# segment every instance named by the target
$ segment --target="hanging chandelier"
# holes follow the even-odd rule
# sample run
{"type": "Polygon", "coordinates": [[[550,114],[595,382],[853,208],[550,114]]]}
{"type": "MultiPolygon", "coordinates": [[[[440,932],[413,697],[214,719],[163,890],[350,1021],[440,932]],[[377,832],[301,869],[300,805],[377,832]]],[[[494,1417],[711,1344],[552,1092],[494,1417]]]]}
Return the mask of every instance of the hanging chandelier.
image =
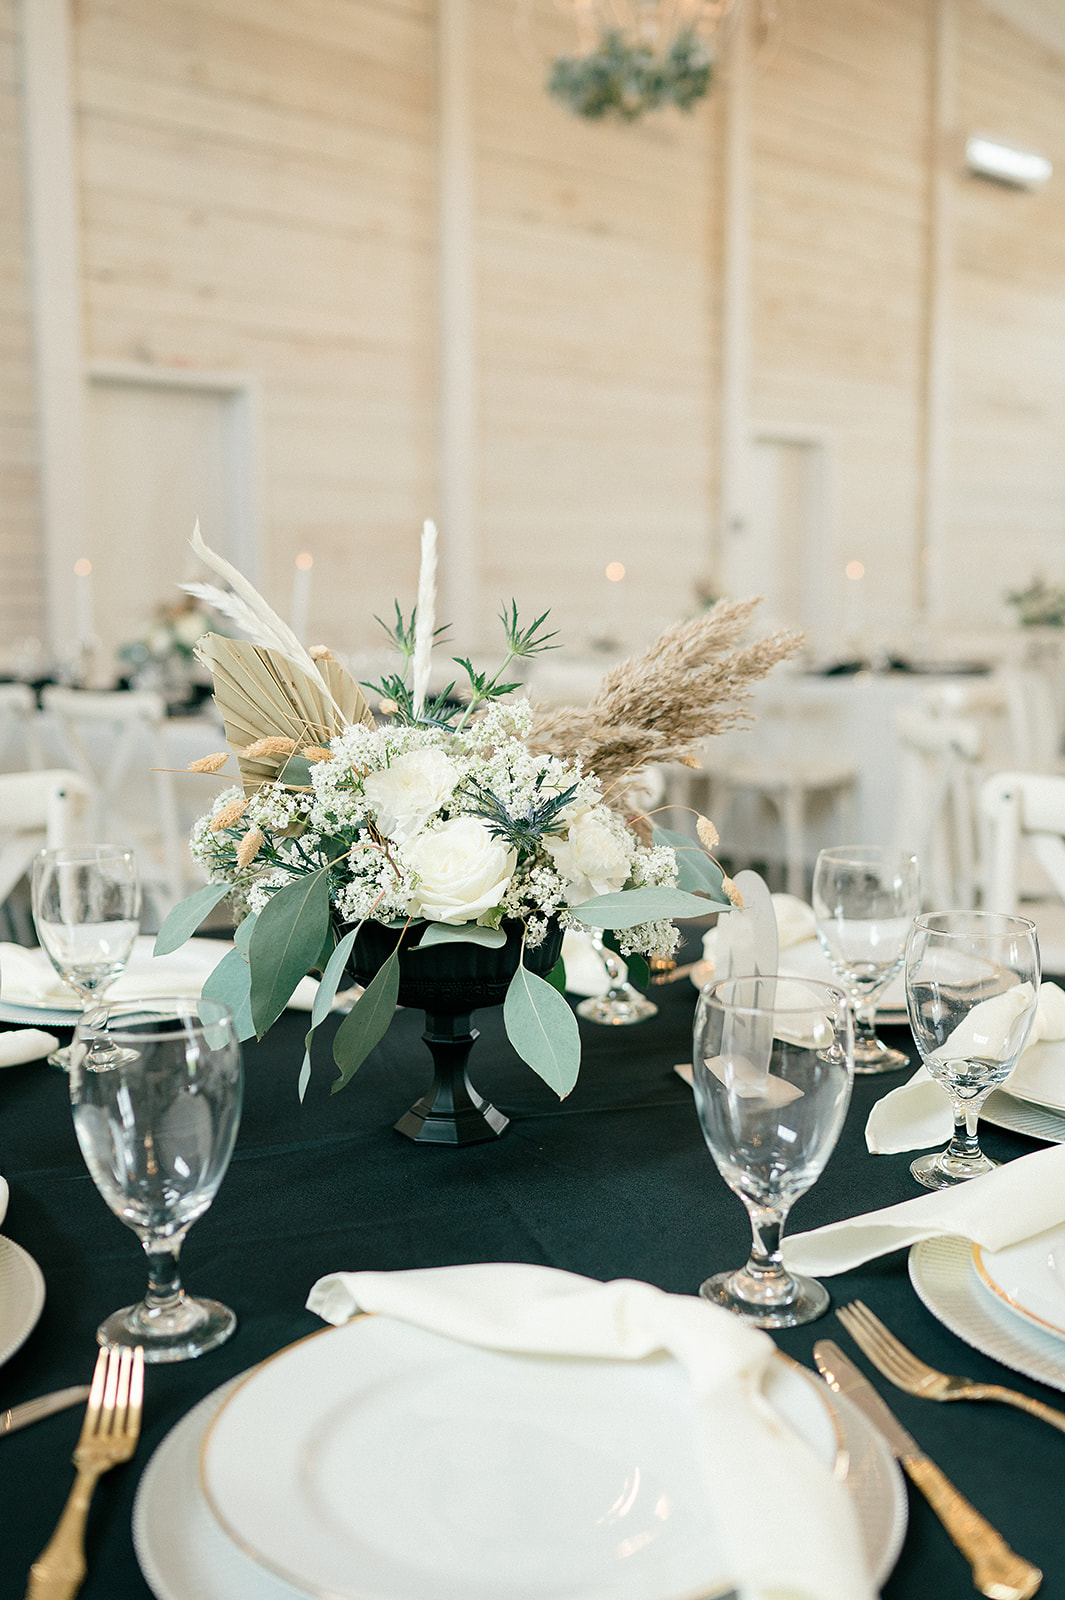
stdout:
{"type": "Polygon", "coordinates": [[[577,114],[590,119],[613,117],[632,122],[648,111],[671,104],[687,112],[708,92],[713,72],[711,42],[718,26],[735,0],[556,0],[556,4],[577,24],[577,51],[559,57],[552,63],[547,90],[577,114]]]}

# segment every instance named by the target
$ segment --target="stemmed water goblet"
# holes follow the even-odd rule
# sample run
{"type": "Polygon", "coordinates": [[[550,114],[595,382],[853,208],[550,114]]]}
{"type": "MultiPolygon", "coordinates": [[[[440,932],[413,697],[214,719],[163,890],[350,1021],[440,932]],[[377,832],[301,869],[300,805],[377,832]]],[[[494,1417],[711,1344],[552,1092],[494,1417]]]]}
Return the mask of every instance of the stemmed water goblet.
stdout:
{"type": "Polygon", "coordinates": [[[911,1165],[911,1174],[927,1188],[943,1189],[990,1171],[998,1165],[980,1151],[977,1133],[978,1115],[989,1093],[1009,1076],[1027,1039],[1036,1011],[1041,972],[1036,927],[1028,919],[992,912],[960,911],[924,914],[914,921],[905,958],[907,1004],[912,1031],[925,1067],[951,1098],[955,1131],[945,1150],[918,1158],[911,1165]]]}
{"type": "MultiPolygon", "coordinates": [[[[38,939],[58,975],[73,990],[85,1008],[104,992],[124,969],[130,957],[139,927],[141,893],[134,851],[111,845],[89,845],[43,849],[34,860],[32,875],[32,911],[38,939]]],[[[70,1046],[52,1053],[49,1063],[69,1070],[70,1046]]]]}
{"type": "Polygon", "coordinates": [[[701,991],[694,1029],[694,1086],[699,1119],[706,1142],[722,1178],[747,1207],[752,1230],[752,1252],[745,1267],[708,1278],[698,1292],[760,1328],[798,1327],[826,1311],[830,1296],[818,1281],[790,1273],[782,1262],[780,1240],[791,1205],[819,1178],[841,1132],[853,1085],[853,1026],[846,996],[836,988],[810,980],[758,976],[723,979],[701,991]]]}
{"type": "Polygon", "coordinates": [[[909,1059],[903,1052],[886,1046],[876,1035],[876,1003],[889,982],[902,970],[909,931],[921,904],[917,858],[907,851],[882,846],[828,848],[820,852],[815,868],[812,895],[818,939],[853,1008],[855,1020],[854,1069],[856,1074],[876,1074],[907,1066],[909,1059]]]}
{"type": "Polygon", "coordinates": [[[577,1013],[586,1020],[603,1025],[628,1025],[649,1019],[657,1014],[659,1008],[629,982],[619,958],[605,943],[601,929],[592,929],[592,947],[605,968],[609,986],[602,994],[589,997],[576,1006],[577,1013]]]}
{"type": "Polygon", "coordinates": [[[89,1172],[111,1211],[138,1235],[147,1256],[149,1285],[143,1301],[111,1314],[97,1329],[98,1342],[108,1347],[142,1345],[148,1363],[191,1359],[222,1343],[236,1327],[234,1312],[217,1301],[191,1298],[181,1284],[177,1262],[188,1228],[208,1209],[226,1172],[237,1134],[242,1100],[242,1054],[230,1010],[218,1001],[159,998],[126,1005],[98,1003],[89,1009],[76,1028],[71,1058],[70,1088],[75,1130],[89,1172]]]}

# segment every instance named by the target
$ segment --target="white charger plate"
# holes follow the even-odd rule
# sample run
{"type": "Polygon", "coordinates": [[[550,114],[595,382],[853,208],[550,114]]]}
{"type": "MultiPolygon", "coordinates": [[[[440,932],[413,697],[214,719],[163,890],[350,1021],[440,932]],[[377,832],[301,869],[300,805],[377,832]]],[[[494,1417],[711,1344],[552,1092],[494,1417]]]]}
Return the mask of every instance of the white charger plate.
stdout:
{"type": "Polygon", "coordinates": [[[1016,1371],[1065,1392],[1065,1354],[1060,1337],[1043,1330],[1019,1316],[985,1289],[973,1266],[971,1241],[952,1235],[919,1242],[909,1252],[909,1276],[920,1299],[939,1321],[969,1345],[1016,1371]]]}
{"type": "Polygon", "coordinates": [[[1059,1226],[998,1251],[985,1250],[974,1244],[972,1248],[974,1267],[984,1287],[1013,1312],[1046,1332],[1065,1338],[1065,1228],[1059,1226]]]}
{"type": "MultiPolygon", "coordinates": [[[[302,1600],[307,1593],[262,1568],[226,1536],[210,1509],[201,1489],[199,1473],[205,1434],[229,1395],[244,1381],[238,1377],[208,1396],[173,1428],[154,1453],[140,1480],[133,1512],[133,1539],[141,1569],[157,1600],[302,1600]]],[[[869,1569],[879,1589],[895,1564],[906,1532],[907,1492],[897,1464],[881,1436],[850,1403],[826,1390],[812,1375],[780,1357],[781,1381],[796,1395],[806,1386],[818,1406],[826,1408],[836,1433],[836,1470],[852,1496],[869,1569]]]]}
{"type": "Polygon", "coordinates": [[[1039,1041],[1025,1049],[1008,1081],[1008,1092],[1016,1098],[1060,1115],[1065,1114],[1065,1041],[1039,1041]]]}
{"type": "Polygon", "coordinates": [[[0,1364],[6,1362],[21,1346],[38,1321],[45,1301],[45,1283],[40,1268],[28,1252],[8,1238],[0,1235],[0,1364]]]}
{"type": "MultiPolygon", "coordinates": [[[[839,981],[819,941],[815,938],[801,942],[780,952],[778,965],[782,975],[809,978],[839,986],[839,981]]],[[[905,1025],[908,1020],[903,976],[901,972],[887,986],[877,1006],[877,1021],[889,1026],[905,1025]]]]}
{"type": "Polygon", "coordinates": [[[989,1096],[980,1113],[980,1119],[993,1125],[1050,1143],[1065,1143],[1065,1112],[1057,1111],[1031,1104],[1003,1090],[995,1090],[989,1096]]]}

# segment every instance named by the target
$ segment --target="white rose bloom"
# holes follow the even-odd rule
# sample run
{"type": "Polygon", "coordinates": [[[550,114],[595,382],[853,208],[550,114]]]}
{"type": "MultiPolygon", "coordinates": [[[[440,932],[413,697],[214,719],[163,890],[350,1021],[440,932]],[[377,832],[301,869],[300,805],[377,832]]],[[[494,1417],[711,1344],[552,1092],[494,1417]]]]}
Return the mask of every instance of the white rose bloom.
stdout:
{"type": "Polygon", "coordinates": [[[585,811],[572,820],[566,838],[546,837],[543,842],[556,867],[569,886],[568,902],[573,906],[594,897],[622,890],[630,875],[632,848],[618,833],[600,807],[585,811]]]}
{"type": "Polygon", "coordinates": [[[443,923],[460,924],[473,921],[501,903],[517,864],[517,855],[493,837],[484,821],[464,815],[447,822],[438,829],[415,837],[403,851],[404,861],[420,879],[410,902],[410,914],[443,923]]]}
{"type": "Polygon", "coordinates": [[[369,774],[363,781],[363,792],[374,813],[375,822],[380,831],[400,845],[404,845],[449,798],[459,778],[458,768],[442,751],[431,746],[414,749],[394,759],[388,768],[369,774]]]}

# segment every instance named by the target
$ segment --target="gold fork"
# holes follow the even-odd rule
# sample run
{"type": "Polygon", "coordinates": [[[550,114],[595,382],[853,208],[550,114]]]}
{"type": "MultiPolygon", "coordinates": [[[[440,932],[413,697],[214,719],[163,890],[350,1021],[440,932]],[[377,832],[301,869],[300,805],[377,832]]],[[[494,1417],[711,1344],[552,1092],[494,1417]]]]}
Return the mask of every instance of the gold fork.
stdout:
{"type": "Polygon", "coordinates": [[[143,1389],[144,1349],[101,1350],[98,1356],[82,1429],[72,1460],[77,1469],[76,1480],[51,1540],[31,1568],[25,1600],[70,1600],[85,1578],[84,1530],[91,1497],[99,1476],[133,1456],[140,1430],[143,1389]]]}
{"type": "Polygon", "coordinates": [[[917,1396],[938,1401],[969,1400],[996,1400],[1013,1406],[1041,1419],[1065,1433],[1065,1413],[1017,1391],[995,1384],[988,1384],[946,1374],[926,1364],[897,1339],[863,1302],[857,1301],[837,1309],[839,1318],[850,1335],[877,1369],[900,1389],[917,1396]]]}

